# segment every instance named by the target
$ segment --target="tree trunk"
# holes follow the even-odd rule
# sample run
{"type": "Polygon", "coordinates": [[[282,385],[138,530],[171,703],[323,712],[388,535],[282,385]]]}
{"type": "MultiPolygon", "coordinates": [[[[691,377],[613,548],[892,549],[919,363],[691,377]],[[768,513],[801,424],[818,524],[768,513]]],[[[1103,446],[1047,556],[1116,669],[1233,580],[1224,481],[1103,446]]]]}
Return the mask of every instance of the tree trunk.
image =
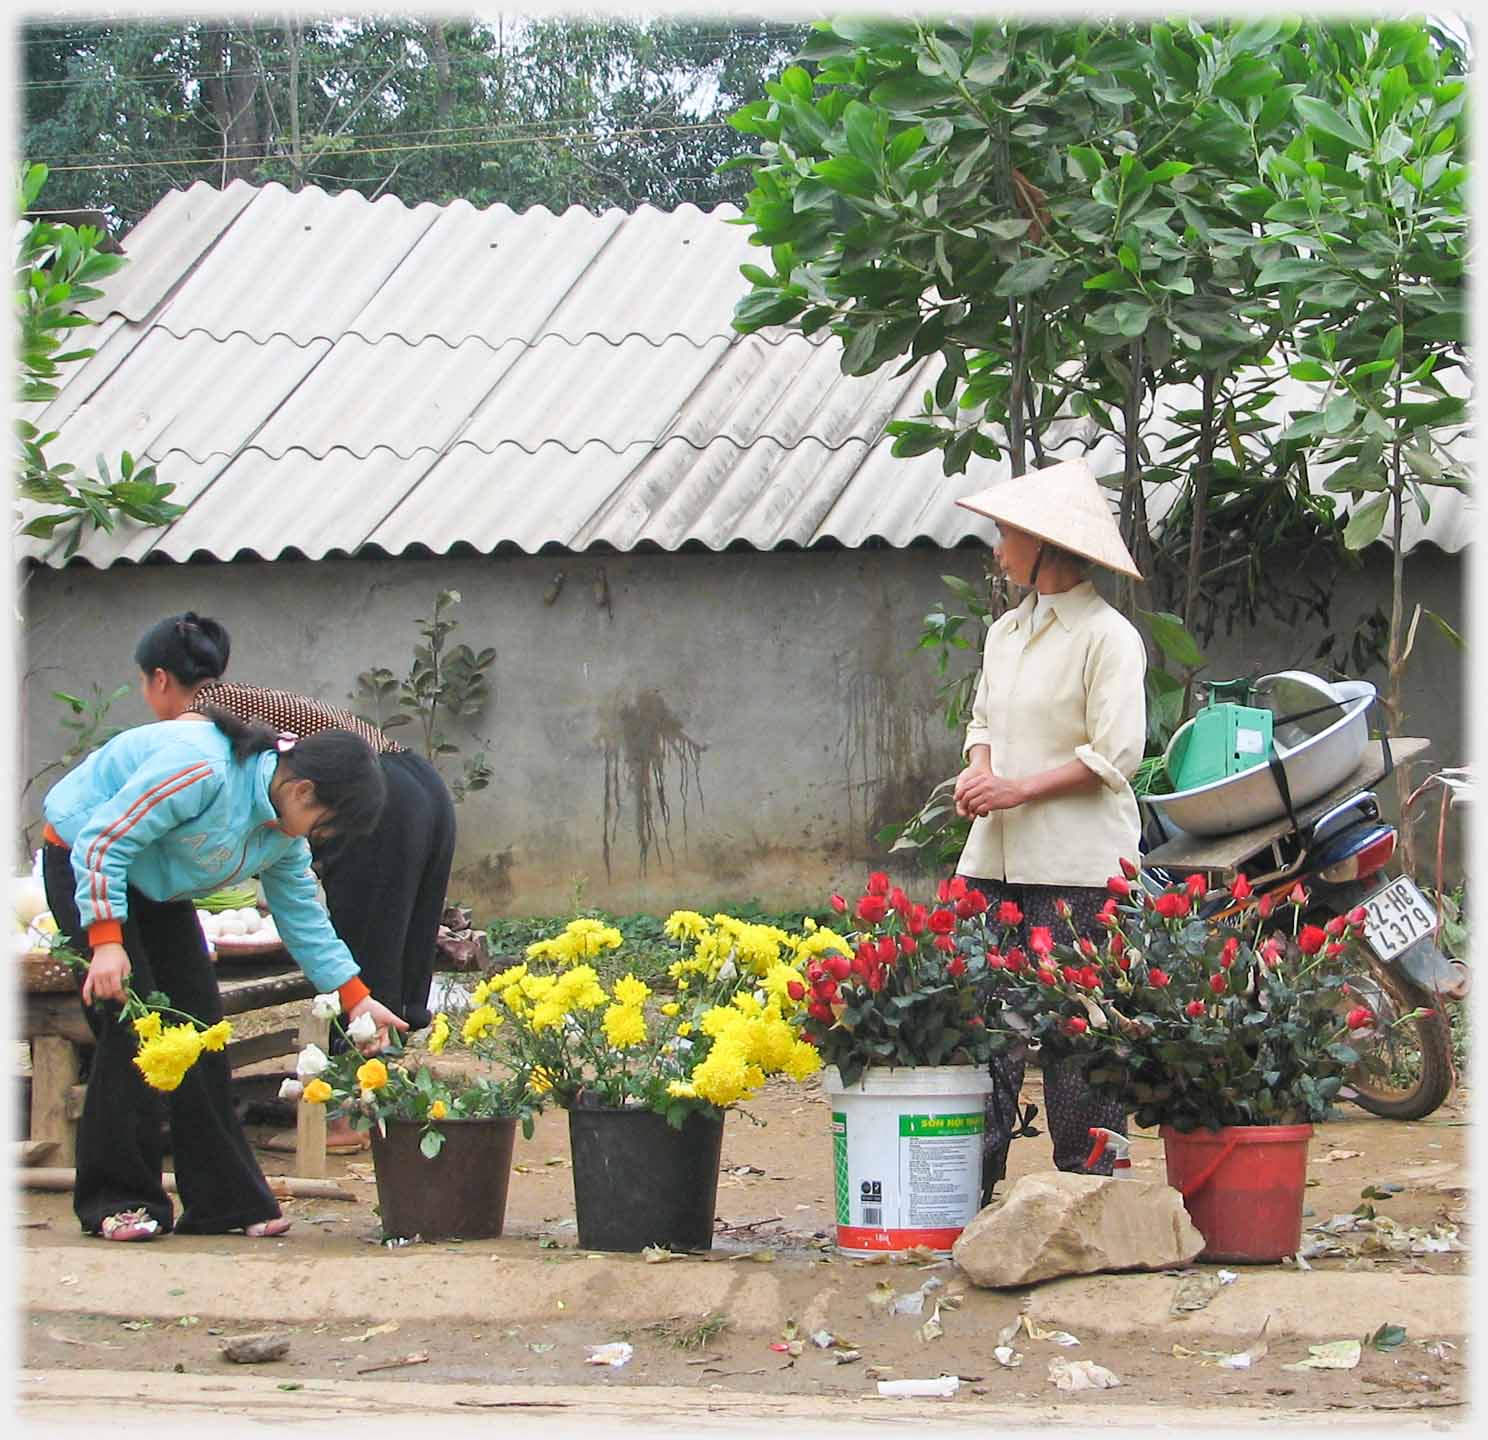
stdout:
{"type": "Polygon", "coordinates": [[[434,64],[437,81],[436,115],[439,126],[446,126],[451,117],[455,95],[453,87],[449,51],[444,22],[434,19],[429,25],[428,36],[431,56],[434,64]]]}
{"type": "MultiPolygon", "coordinates": [[[[1151,575],[1152,553],[1143,488],[1140,441],[1141,431],[1141,406],[1144,393],[1144,353],[1142,341],[1139,337],[1133,341],[1127,352],[1126,394],[1123,415],[1124,474],[1120,510],[1120,528],[1137,568],[1145,578],[1151,575]]],[[[1147,580],[1138,581],[1123,576],[1119,587],[1120,609],[1135,624],[1137,610],[1144,607],[1147,580]]]]}
{"type": "Polygon", "coordinates": [[[283,24],[288,60],[288,104],[290,139],[290,161],[293,172],[291,188],[296,191],[303,187],[305,167],[301,135],[300,90],[299,76],[303,47],[303,22],[295,15],[287,15],[283,24]]]}
{"type": "Polygon", "coordinates": [[[201,85],[222,138],[221,184],[238,178],[252,179],[266,141],[256,102],[260,82],[248,53],[254,26],[250,19],[210,27],[203,32],[201,85]]]}

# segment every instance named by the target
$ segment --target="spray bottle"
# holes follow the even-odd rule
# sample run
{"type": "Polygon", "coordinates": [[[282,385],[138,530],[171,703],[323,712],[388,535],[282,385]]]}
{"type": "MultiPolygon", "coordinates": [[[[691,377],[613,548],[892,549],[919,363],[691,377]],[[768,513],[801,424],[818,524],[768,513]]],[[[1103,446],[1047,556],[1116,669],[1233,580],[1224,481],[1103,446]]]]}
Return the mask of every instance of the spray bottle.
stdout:
{"type": "Polygon", "coordinates": [[[1126,1137],[1106,1128],[1090,1127],[1089,1132],[1093,1140],[1093,1146],[1084,1163],[1088,1172],[1109,1148],[1113,1155],[1113,1178],[1132,1178],[1129,1141],[1126,1137]]]}

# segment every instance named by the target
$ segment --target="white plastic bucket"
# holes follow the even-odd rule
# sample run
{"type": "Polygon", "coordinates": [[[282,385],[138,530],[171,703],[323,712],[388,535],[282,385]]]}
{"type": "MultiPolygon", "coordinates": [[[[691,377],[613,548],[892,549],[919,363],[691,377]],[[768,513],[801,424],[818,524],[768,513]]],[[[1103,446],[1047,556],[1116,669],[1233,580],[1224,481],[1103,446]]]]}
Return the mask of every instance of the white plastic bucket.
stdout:
{"type": "Polygon", "coordinates": [[[971,1066],[936,1067],[869,1067],[854,1085],[845,1087],[835,1066],[823,1071],[823,1089],[831,1100],[838,1249],[845,1254],[868,1255],[920,1247],[946,1254],[980,1207],[985,1098],[993,1086],[987,1070],[971,1066]]]}

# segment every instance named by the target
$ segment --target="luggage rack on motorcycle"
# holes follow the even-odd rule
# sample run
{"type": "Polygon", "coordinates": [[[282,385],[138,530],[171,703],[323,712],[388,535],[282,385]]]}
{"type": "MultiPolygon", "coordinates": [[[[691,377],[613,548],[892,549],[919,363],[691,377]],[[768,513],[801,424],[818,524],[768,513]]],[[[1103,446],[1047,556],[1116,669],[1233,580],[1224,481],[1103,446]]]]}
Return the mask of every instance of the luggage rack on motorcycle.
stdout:
{"type": "MultiPolygon", "coordinates": [[[[1234,874],[1242,864],[1270,847],[1279,869],[1265,880],[1281,879],[1292,870],[1301,870],[1308,854],[1306,847],[1297,846],[1300,838],[1290,819],[1283,817],[1231,834],[1200,836],[1183,832],[1166,839],[1143,856],[1143,869],[1168,870],[1184,875],[1195,871],[1234,874]],[[1287,841],[1293,841],[1289,855],[1287,841]]],[[[1342,782],[1296,812],[1297,829],[1312,830],[1332,812],[1370,788],[1388,772],[1379,744],[1370,744],[1357,767],[1342,782]]],[[[1418,758],[1431,745],[1429,739],[1412,737],[1388,740],[1392,768],[1418,758]]]]}

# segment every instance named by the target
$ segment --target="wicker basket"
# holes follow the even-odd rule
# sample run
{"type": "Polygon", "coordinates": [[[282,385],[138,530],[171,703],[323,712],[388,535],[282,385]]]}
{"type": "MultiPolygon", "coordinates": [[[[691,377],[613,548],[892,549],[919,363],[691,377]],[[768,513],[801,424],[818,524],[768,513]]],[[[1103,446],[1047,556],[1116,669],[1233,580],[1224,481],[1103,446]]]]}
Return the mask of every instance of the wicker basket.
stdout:
{"type": "Polygon", "coordinates": [[[72,968],[66,961],[55,957],[47,950],[31,950],[20,958],[21,988],[26,993],[64,993],[77,989],[72,968]]]}

